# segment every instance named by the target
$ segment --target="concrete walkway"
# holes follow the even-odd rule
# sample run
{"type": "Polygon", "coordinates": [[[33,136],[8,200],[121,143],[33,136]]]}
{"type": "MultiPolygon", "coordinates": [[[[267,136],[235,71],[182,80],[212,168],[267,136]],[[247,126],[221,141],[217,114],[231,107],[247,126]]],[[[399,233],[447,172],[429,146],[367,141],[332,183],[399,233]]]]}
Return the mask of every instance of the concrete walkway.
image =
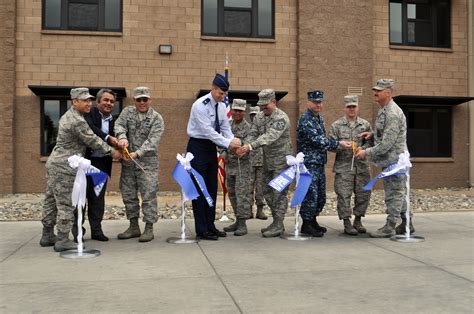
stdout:
{"type": "MultiPolygon", "coordinates": [[[[319,222],[330,228],[325,237],[302,242],[262,238],[259,229],[270,222],[249,220],[250,234],[243,237],[230,236],[215,242],[203,241],[198,244],[177,245],[166,243],[166,238],[179,235],[179,220],[160,221],[156,226],[155,241],[139,244],[136,239],[120,241],[114,237],[128,226],[128,221],[104,221],[104,231],[112,240],[105,243],[89,240],[89,232],[85,235],[87,247],[101,250],[102,255],[93,259],[73,260],[60,258],[52,249],[39,247],[41,222],[0,222],[0,313],[33,312],[99,312],[106,313],[129,312],[184,313],[429,313],[472,313],[474,289],[473,238],[474,212],[448,212],[415,215],[417,234],[425,237],[427,241],[420,243],[401,243],[383,239],[372,239],[367,236],[350,237],[341,234],[342,225],[336,216],[321,217],[319,222]]],[[[369,215],[364,222],[370,231],[382,226],[386,215],[369,215]]],[[[292,230],[292,217],[285,220],[287,230],[292,230]]],[[[194,230],[193,221],[187,223],[194,230]]],[[[225,224],[217,223],[220,228],[225,224]]]]}

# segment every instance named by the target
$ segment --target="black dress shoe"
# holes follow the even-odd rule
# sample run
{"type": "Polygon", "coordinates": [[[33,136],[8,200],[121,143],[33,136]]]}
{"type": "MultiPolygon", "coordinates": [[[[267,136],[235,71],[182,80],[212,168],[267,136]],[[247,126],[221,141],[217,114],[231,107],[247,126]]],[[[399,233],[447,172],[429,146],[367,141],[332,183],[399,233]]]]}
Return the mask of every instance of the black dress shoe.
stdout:
{"type": "Polygon", "coordinates": [[[109,238],[102,233],[103,234],[93,234],[91,235],[91,239],[104,242],[109,241],[109,238]]]}
{"type": "Polygon", "coordinates": [[[205,233],[196,236],[196,240],[209,240],[214,241],[218,240],[218,236],[213,233],[209,232],[205,232],[205,233]]]}
{"type": "Polygon", "coordinates": [[[210,231],[210,233],[211,233],[217,236],[218,237],[225,237],[227,236],[226,232],[222,231],[221,231],[216,228],[216,229],[210,231]]]}

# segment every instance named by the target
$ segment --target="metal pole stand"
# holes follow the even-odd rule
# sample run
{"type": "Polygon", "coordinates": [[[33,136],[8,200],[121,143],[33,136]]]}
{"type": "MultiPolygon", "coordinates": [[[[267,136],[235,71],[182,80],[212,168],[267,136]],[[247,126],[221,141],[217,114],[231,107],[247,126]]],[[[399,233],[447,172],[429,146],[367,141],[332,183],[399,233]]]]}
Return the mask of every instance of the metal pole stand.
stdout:
{"type": "Polygon", "coordinates": [[[78,207],[78,220],[77,218],[78,233],[77,237],[78,245],[76,250],[72,250],[64,251],[59,253],[60,257],[70,259],[83,259],[96,257],[101,254],[100,250],[94,249],[83,249],[82,236],[83,238],[82,223],[82,207],[80,210],[78,207]]]}
{"type": "Polygon", "coordinates": [[[406,225],[405,234],[403,235],[395,235],[390,238],[391,240],[404,243],[412,243],[421,242],[425,241],[425,238],[421,236],[412,236],[410,233],[410,223],[411,219],[410,214],[410,179],[409,168],[407,168],[406,177],[407,177],[406,184],[407,189],[406,196],[407,209],[406,214],[406,220],[407,218],[406,225]]]}
{"type": "Polygon", "coordinates": [[[196,243],[199,241],[194,238],[186,237],[185,213],[186,212],[185,207],[185,202],[183,199],[183,194],[181,194],[182,211],[181,216],[181,236],[179,237],[171,237],[166,240],[168,243],[175,244],[185,244],[196,243]]]}
{"type": "Polygon", "coordinates": [[[300,205],[296,206],[295,217],[294,233],[285,233],[281,234],[280,238],[287,240],[300,241],[304,241],[309,240],[313,237],[309,236],[302,236],[302,235],[299,230],[299,219],[300,205]]]}

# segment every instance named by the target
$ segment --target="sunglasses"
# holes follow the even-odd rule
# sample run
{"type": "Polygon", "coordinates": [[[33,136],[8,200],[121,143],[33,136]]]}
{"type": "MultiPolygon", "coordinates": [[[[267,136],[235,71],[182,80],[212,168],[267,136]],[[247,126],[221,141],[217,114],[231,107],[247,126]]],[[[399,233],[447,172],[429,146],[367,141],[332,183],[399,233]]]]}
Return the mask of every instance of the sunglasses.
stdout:
{"type": "Polygon", "coordinates": [[[135,100],[138,102],[144,102],[144,103],[148,102],[149,98],[145,97],[140,97],[142,98],[136,98],[135,100]]]}
{"type": "Polygon", "coordinates": [[[358,106],[354,106],[350,105],[352,106],[346,106],[346,108],[353,109],[354,109],[358,106]]]}

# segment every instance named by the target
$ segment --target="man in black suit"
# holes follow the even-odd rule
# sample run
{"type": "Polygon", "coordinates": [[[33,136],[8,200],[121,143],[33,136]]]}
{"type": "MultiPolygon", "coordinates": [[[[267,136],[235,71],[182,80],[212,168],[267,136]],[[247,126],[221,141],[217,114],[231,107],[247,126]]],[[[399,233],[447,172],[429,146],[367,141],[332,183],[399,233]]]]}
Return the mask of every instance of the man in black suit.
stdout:
{"type": "MultiPolygon", "coordinates": [[[[99,91],[96,96],[96,106],[92,108],[90,112],[84,115],[85,119],[94,133],[110,145],[115,147],[119,141],[114,137],[114,128],[115,118],[112,114],[114,108],[116,97],[116,93],[109,89],[104,88],[99,91]]],[[[91,177],[87,177],[87,182],[88,218],[91,230],[91,238],[100,241],[108,241],[109,239],[104,235],[101,224],[103,218],[105,203],[105,196],[107,181],[98,197],[95,195],[91,177]]],[[[86,152],[85,158],[91,160],[91,165],[97,168],[111,176],[112,164],[112,157],[101,154],[88,148],[86,152]]],[[[75,212],[76,220],[72,230],[75,240],[77,236],[77,211],[75,212]]]]}

